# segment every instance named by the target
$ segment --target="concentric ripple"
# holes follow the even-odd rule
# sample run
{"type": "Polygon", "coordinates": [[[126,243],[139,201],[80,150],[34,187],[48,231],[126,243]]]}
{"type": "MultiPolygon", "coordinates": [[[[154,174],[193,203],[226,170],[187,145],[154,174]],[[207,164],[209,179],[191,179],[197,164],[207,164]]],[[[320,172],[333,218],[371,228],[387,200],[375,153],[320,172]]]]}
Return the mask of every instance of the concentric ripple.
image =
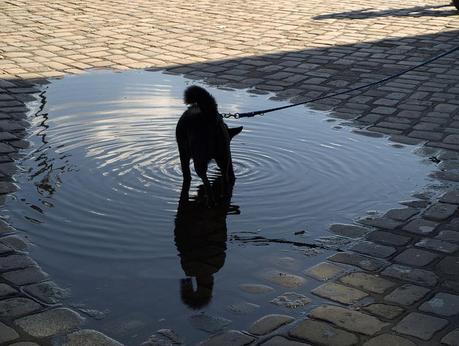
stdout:
{"type": "MultiPolygon", "coordinates": [[[[183,90],[189,82],[181,78],[150,72],[130,72],[126,73],[99,73],[67,78],[51,83],[43,93],[34,119],[33,146],[22,164],[24,173],[18,179],[28,181],[17,195],[20,202],[11,209],[14,222],[33,233],[35,243],[49,251],[87,258],[129,260],[173,257],[170,238],[182,179],[175,139],[175,125],[184,108],[181,98],[183,90]]],[[[232,149],[237,180],[232,201],[241,206],[242,216],[230,220],[235,231],[259,231],[291,234],[297,228],[320,228],[331,219],[349,219],[366,210],[384,206],[404,196],[418,185],[424,184],[422,171],[429,169],[416,163],[416,157],[407,157],[406,150],[392,148],[380,140],[356,135],[347,130],[335,131],[319,112],[300,107],[266,116],[229,122],[230,126],[244,124],[244,131],[233,140],[232,149]]],[[[211,90],[219,102],[221,111],[242,111],[270,107],[276,104],[263,97],[250,95],[242,91],[211,90]]],[[[194,176],[195,187],[200,181],[194,176]]],[[[215,175],[217,170],[212,166],[211,171],[215,175]]]]}

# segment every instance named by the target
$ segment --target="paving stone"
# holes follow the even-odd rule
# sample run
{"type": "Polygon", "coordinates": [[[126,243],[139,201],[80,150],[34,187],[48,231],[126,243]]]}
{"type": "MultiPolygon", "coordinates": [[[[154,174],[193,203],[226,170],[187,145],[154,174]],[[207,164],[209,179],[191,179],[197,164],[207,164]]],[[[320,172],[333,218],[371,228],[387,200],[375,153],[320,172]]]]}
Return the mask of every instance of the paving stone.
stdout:
{"type": "Polygon", "coordinates": [[[389,265],[389,262],[385,261],[385,260],[367,256],[351,252],[340,252],[333,255],[328,258],[330,261],[342,263],[360,267],[361,269],[369,271],[378,271],[385,267],[389,265]]]}
{"type": "Polygon", "coordinates": [[[442,344],[444,344],[450,346],[459,346],[459,328],[452,331],[446,335],[441,339],[442,344]]]}
{"type": "Polygon", "coordinates": [[[292,309],[304,306],[310,303],[311,301],[309,298],[301,294],[294,292],[286,292],[281,295],[277,297],[270,301],[270,303],[284,307],[292,309]]]}
{"type": "Polygon", "coordinates": [[[339,280],[348,285],[362,289],[370,292],[382,294],[383,293],[390,288],[395,286],[395,283],[386,279],[382,278],[377,275],[374,275],[361,272],[357,272],[346,275],[339,280]]]}
{"type": "Polygon", "coordinates": [[[2,275],[8,281],[16,285],[22,285],[34,283],[42,281],[48,278],[48,274],[42,271],[41,268],[34,266],[23,269],[14,271],[7,272],[2,275]]]}
{"type": "Polygon", "coordinates": [[[436,268],[441,272],[446,274],[458,276],[459,274],[459,257],[457,257],[447,256],[437,264],[436,268]]]}
{"type": "Polygon", "coordinates": [[[240,303],[236,303],[226,306],[226,310],[233,313],[242,315],[254,312],[256,310],[261,307],[259,305],[247,302],[238,302],[240,303]]]}
{"type": "Polygon", "coordinates": [[[303,321],[302,321],[293,328],[289,333],[290,336],[303,340],[306,340],[315,344],[334,346],[348,346],[357,344],[358,338],[353,334],[336,328],[326,323],[308,319],[303,321]]]}
{"type": "Polygon", "coordinates": [[[326,281],[339,275],[346,272],[346,268],[341,267],[327,262],[322,262],[310,268],[305,271],[305,274],[315,279],[322,281],[326,281]]]}
{"type": "Polygon", "coordinates": [[[388,334],[383,334],[369,340],[362,345],[365,346],[416,346],[416,344],[409,340],[405,338],[403,338],[399,336],[388,334]]]}
{"type": "Polygon", "coordinates": [[[23,287],[23,290],[27,293],[47,304],[55,304],[60,302],[64,298],[69,297],[71,291],[60,288],[56,283],[50,281],[46,281],[44,282],[38,283],[26,286],[23,287]]]}
{"type": "Polygon", "coordinates": [[[371,226],[379,228],[392,230],[403,225],[403,222],[397,221],[387,217],[375,217],[367,216],[369,217],[364,217],[357,220],[358,222],[368,226],[371,226]]]}
{"type": "Polygon", "coordinates": [[[447,293],[437,293],[434,297],[420,306],[419,310],[426,312],[430,312],[438,315],[447,316],[453,316],[459,313],[459,296],[447,293]]]}
{"type": "Polygon", "coordinates": [[[356,302],[368,296],[368,294],[362,291],[349,287],[331,282],[322,285],[310,291],[314,294],[324,298],[339,302],[343,304],[351,304],[356,302]]]}
{"type": "Polygon", "coordinates": [[[454,204],[459,204],[459,190],[454,190],[446,193],[440,198],[440,202],[454,204]]]}
{"type": "Polygon", "coordinates": [[[412,266],[425,266],[433,261],[439,257],[434,253],[418,249],[410,248],[397,255],[394,259],[394,261],[404,264],[412,266]]]}
{"type": "Polygon", "coordinates": [[[0,283],[0,298],[5,297],[7,296],[16,294],[18,291],[12,287],[6,284],[2,283],[0,283]]]}
{"type": "Polygon", "coordinates": [[[193,315],[190,317],[190,321],[193,327],[197,329],[205,331],[211,333],[215,333],[220,331],[232,323],[232,321],[221,317],[209,315],[205,313],[201,313],[199,314],[193,315]]]}
{"type": "Polygon", "coordinates": [[[446,320],[431,316],[414,312],[405,317],[392,329],[396,332],[402,334],[413,336],[419,338],[423,340],[427,340],[431,339],[434,334],[445,327],[449,323],[446,320]]]}
{"type": "Polygon", "coordinates": [[[39,344],[32,342],[16,342],[18,343],[10,344],[8,345],[10,346],[40,346],[39,344]]]}
{"type": "Polygon", "coordinates": [[[415,244],[416,246],[433,250],[440,252],[447,253],[451,254],[457,251],[459,247],[456,245],[445,241],[434,239],[425,238],[415,244]]]}
{"type": "Polygon", "coordinates": [[[352,247],[351,248],[352,251],[355,251],[366,255],[370,255],[375,257],[384,258],[391,256],[397,250],[394,248],[389,246],[383,245],[378,244],[367,241],[363,241],[356,244],[352,247]]]}
{"type": "Polygon", "coordinates": [[[419,212],[417,209],[411,208],[401,208],[399,209],[393,209],[388,211],[385,215],[385,216],[395,220],[402,221],[408,220],[410,218],[415,215],[419,212]]]}
{"type": "Polygon", "coordinates": [[[85,346],[89,345],[96,346],[122,346],[122,344],[107,336],[97,331],[93,330],[79,330],[68,335],[66,341],[62,346],[85,346]]]}
{"type": "Polygon", "coordinates": [[[260,345],[267,346],[310,346],[312,345],[308,344],[296,341],[290,340],[284,337],[280,336],[274,336],[274,337],[263,343],[260,345]]]}
{"type": "Polygon", "coordinates": [[[394,264],[383,270],[382,274],[387,276],[417,284],[427,286],[435,286],[438,280],[437,274],[426,270],[418,269],[396,264],[394,264]]]}
{"type": "Polygon", "coordinates": [[[423,214],[424,217],[435,221],[439,221],[444,220],[450,217],[454,214],[457,209],[457,206],[452,204],[440,203],[436,203],[429,207],[423,214]]]}
{"type": "Polygon", "coordinates": [[[223,333],[215,335],[197,345],[204,346],[241,346],[248,345],[256,339],[254,338],[235,330],[230,330],[223,333]]]}
{"type": "Polygon", "coordinates": [[[369,312],[373,315],[384,318],[388,319],[392,319],[397,317],[404,312],[404,309],[400,307],[391,305],[383,304],[375,303],[377,304],[372,304],[368,306],[363,307],[363,309],[369,312]]]}
{"type": "Polygon", "coordinates": [[[273,292],[275,290],[271,287],[266,285],[258,284],[242,284],[238,287],[243,291],[252,294],[264,294],[273,292]]]}
{"type": "Polygon", "coordinates": [[[9,327],[1,322],[0,323],[0,344],[1,344],[12,341],[18,338],[19,338],[19,336],[17,332],[13,329],[9,327]]]}
{"type": "Polygon", "coordinates": [[[306,281],[305,279],[297,275],[292,274],[279,271],[275,270],[271,270],[263,274],[263,277],[270,282],[286,288],[297,288],[303,285],[306,281]]]}
{"type": "Polygon", "coordinates": [[[439,224],[428,220],[420,219],[415,219],[410,222],[402,228],[404,230],[413,233],[417,234],[426,235],[431,233],[435,230],[438,225],[439,224]]]}
{"type": "Polygon", "coordinates": [[[389,245],[400,246],[405,245],[412,239],[409,237],[400,235],[391,233],[392,232],[378,231],[374,231],[369,234],[368,233],[367,239],[371,241],[385,244],[389,245]]]}
{"type": "Polygon", "coordinates": [[[0,238],[0,243],[10,247],[12,249],[19,251],[23,251],[27,250],[28,246],[24,240],[19,236],[15,235],[11,235],[0,238]]]}
{"type": "Polygon", "coordinates": [[[263,335],[268,334],[282,326],[291,322],[294,321],[294,318],[290,316],[277,314],[270,314],[272,315],[267,315],[261,318],[254,322],[248,330],[249,333],[256,335],[263,335]]]}
{"type": "Polygon", "coordinates": [[[14,323],[31,336],[40,338],[47,337],[72,330],[80,325],[84,320],[78,313],[66,308],[56,308],[58,309],[49,310],[36,314],[27,316],[19,319],[14,323]]]}
{"type": "Polygon", "coordinates": [[[351,310],[336,306],[327,305],[323,305],[310,312],[310,317],[327,321],[347,330],[371,336],[379,332],[382,328],[386,327],[388,323],[383,322],[375,317],[357,311],[351,310]]]}
{"type": "Polygon", "coordinates": [[[442,141],[445,143],[459,145],[459,134],[452,134],[445,137],[446,138],[442,141]]]}
{"type": "Polygon", "coordinates": [[[0,257],[0,272],[5,271],[23,268],[31,266],[35,264],[35,262],[29,257],[25,255],[21,255],[14,254],[4,257],[0,257]]]}
{"type": "Polygon", "coordinates": [[[445,230],[446,231],[441,231],[435,238],[443,241],[455,243],[459,243],[459,231],[455,231],[445,230]]]}
{"type": "Polygon", "coordinates": [[[184,340],[171,329],[159,329],[153,334],[149,337],[147,341],[143,342],[140,346],[145,346],[168,345],[166,346],[173,345],[180,345],[184,344],[184,340]]]}
{"type": "Polygon", "coordinates": [[[396,289],[383,298],[387,301],[407,306],[411,305],[417,302],[431,291],[427,288],[410,284],[406,284],[396,289]]]}
{"type": "Polygon", "coordinates": [[[14,318],[28,314],[36,311],[42,309],[41,305],[30,299],[21,297],[14,297],[16,298],[11,298],[3,300],[0,300],[0,317],[7,318],[14,318]]]}
{"type": "Polygon", "coordinates": [[[329,226],[329,230],[334,233],[341,236],[352,238],[359,238],[363,236],[368,233],[370,229],[364,227],[348,224],[332,224],[329,226]]]}

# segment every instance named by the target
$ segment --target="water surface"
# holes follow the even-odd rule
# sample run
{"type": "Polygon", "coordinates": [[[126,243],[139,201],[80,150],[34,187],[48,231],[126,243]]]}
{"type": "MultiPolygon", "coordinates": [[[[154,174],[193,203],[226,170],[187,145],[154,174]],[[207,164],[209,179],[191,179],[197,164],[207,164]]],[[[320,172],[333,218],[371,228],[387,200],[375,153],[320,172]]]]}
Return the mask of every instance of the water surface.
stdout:
{"type": "MultiPolygon", "coordinates": [[[[386,210],[427,184],[426,177],[431,168],[412,153],[409,147],[395,148],[385,139],[362,136],[328,121],[326,113],[298,107],[255,118],[228,121],[230,126],[244,125],[244,130],[232,142],[233,159],[237,178],[232,197],[222,200],[218,208],[204,208],[198,188],[200,181],[194,176],[189,198],[181,194],[181,172],[175,140],[175,124],[185,108],[181,99],[184,88],[192,82],[181,77],[154,72],[94,72],[53,81],[44,88],[39,101],[33,104],[31,146],[21,163],[21,172],[15,177],[22,188],[7,204],[6,212],[12,225],[25,232],[34,244],[32,254],[57,283],[73,292],[69,303],[107,313],[102,320],[88,320],[90,325],[128,344],[138,344],[159,328],[173,328],[190,343],[208,335],[197,328],[191,317],[202,311],[232,320],[231,328],[246,328],[250,322],[268,312],[285,312],[268,301],[287,290],[266,280],[266,271],[276,269],[301,275],[303,270],[325,258],[330,252],[325,250],[314,256],[305,256],[304,251],[287,244],[251,244],[234,240],[235,236],[259,236],[311,242],[322,236],[330,236],[326,226],[332,222],[350,222],[370,210],[386,210]],[[245,283],[270,284],[275,290],[264,295],[251,295],[240,290],[239,285],[245,283]],[[239,315],[230,305],[248,301],[261,307],[239,315]]],[[[223,90],[207,87],[217,99],[221,112],[249,111],[278,106],[277,102],[242,91],[223,90]]],[[[305,286],[296,290],[308,295],[308,288],[318,285],[310,278],[305,286]]],[[[300,309],[287,313],[300,314],[308,310],[300,309]]],[[[213,180],[219,175],[211,166],[213,180]]]]}

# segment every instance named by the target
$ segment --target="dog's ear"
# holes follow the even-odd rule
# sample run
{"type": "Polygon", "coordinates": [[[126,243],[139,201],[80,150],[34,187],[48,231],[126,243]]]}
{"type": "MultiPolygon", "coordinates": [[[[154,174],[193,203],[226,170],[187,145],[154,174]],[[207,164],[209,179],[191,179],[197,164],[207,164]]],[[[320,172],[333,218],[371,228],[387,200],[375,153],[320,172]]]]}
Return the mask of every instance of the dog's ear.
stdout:
{"type": "Polygon", "coordinates": [[[231,139],[242,131],[243,127],[244,126],[239,126],[241,127],[232,128],[228,128],[228,131],[230,138],[231,139]]]}

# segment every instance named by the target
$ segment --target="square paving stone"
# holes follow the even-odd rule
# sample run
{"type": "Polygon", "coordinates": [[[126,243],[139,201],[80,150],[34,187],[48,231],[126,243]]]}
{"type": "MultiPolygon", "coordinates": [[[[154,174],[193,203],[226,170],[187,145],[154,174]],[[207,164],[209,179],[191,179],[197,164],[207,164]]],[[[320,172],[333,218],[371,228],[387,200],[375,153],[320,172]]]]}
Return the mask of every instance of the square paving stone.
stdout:
{"type": "MultiPolygon", "coordinates": [[[[123,346],[122,344],[97,331],[85,329],[86,330],[78,330],[66,336],[67,341],[62,345],[64,346],[123,346]]],[[[173,340],[168,339],[168,341],[171,341],[171,344],[175,344],[173,340]]],[[[163,345],[162,343],[158,343],[158,345],[163,345]]],[[[22,346],[27,346],[26,344],[22,346]]]]}
{"type": "Polygon", "coordinates": [[[34,283],[39,282],[45,280],[48,276],[48,274],[44,272],[40,268],[36,266],[32,266],[27,268],[8,272],[4,273],[3,276],[6,280],[16,285],[22,285],[34,283]]]}
{"type": "Polygon", "coordinates": [[[383,334],[369,340],[362,345],[365,346],[416,346],[416,344],[409,340],[405,338],[403,338],[399,336],[388,334],[383,334]]]}
{"type": "Polygon", "coordinates": [[[277,314],[271,314],[262,317],[253,323],[248,330],[249,333],[256,335],[264,335],[270,333],[275,330],[284,325],[294,321],[294,318],[290,316],[277,314]]]}
{"type": "Polygon", "coordinates": [[[1,344],[12,341],[18,338],[19,338],[19,336],[17,332],[13,329],[9,327],[1,322],[0,323],[0,344],[1,344]]]}
{"type": "Polygon", "coordinates": [[[0,298],[1,298],[12,295],[16,294],[18,291],[12,287],[6,284],[0,283],[0,298]]]}
{"type": "Polygon", "coordinates": [[[67,297],[70,295],[70,291],[61,288],[55,283],[51,281],[43,282],[26,286],[23,287],[24,291],[34,297],[38,299],[47,304],[54,304],[59,303],[62,299],[67,297]]]}
{"type": "Polygon", "coordinates": [[[400,307],[391,305],[383,304],[375,303],[377,304],[373,304],[363,307],[364,310],[369,312],[373,315],[389,319],[392,319],[398,316],[404,312],[404,309],[400,307]]]}
{"type": "Polygon", "coordinates": [[[407,244],[411,239],[410,237],[395,234],[390,232],[380,231],[374,231],[369,234],[368,233],[367,239],[373,242],[375,242],[389,245],[400,246],[407,244]]]}
{"type": "Polygon", "coordinates": [[[418,309],[425,312],[430,312],[438,315],[447,316],[453,316],[459,313],[459,296],[447,293],[438,293],[432,298],[428,301],[423,304],[418,309]]]}
{"type": "Polygon", "coordinates": [[[381,321],[375,317],[354,310],[350,310],[342,307],[329,305],[323,305],[311,311],[309,315],[313,318],[324,320],[349,331],[356,332],[367,335],[374,335],[389,324],[381,321]]]}
{"type": "Polygon", "coordinates": [[[20,255],[15,254],[7,256],[3,257],[0,257],[0,272],[5,271],[23,268],[31,266],[36,264],[31,258],[25,255],[20,255]]]}
{"type": "Polygon", "coordinates": [[[393,261],[412,266],[417,266],[421,267],[427,265],[433,261],[438,258],[438,255],[427,251],[416,249],[410,248],[397,255],[393,261]]]}
{"type": "Polygon", "coordinates": [[[345,276],[340,279],[340,281],[348,285],[362,289],[370,292],[382,294],[388,289],[396,285],[395,283],[386,279],[382,278],[377,275],[374,275],[361,272],[355,272],[357,273],[352,273],[345,276]]]}
{"type": "Polygon", "coordinates": [[[235,330],[231,330],[215,335],[197,345],[201,346],[242,346],[247,345],[255,340],[255,338],[235,330]]]}
{"type": "Polygon", "coordinates": [[[324,298],[339,302],[343,304],[351,304],[355,302],[360,300],[369,295],[362,291],[349,287],[331,282],[322,285],[310,291],[314,294],[324,298]]]}
{"type": "Polygon", "coordinates": [[[346,268],[341,267],[331,263],[326,262],[322,262],[306,270],[305,274],[315,279],[322,281],[326,281],[337,276],[342,273],[346,272],[346,268]]]}
{"type": "Polygon", "coordinates": [[[369,232],[370,230],[371,229],[355,225],[347,224],[332,224],[329,226],[329,230],[334,233],[341,236],[352,238],[359,238],[363,236],[369,232]]]}
{"type": "Polygon", "coordinates": [[[382,271],[382,275],[391,277],[417,284],[427,286],[434,286],[437,284],[438,278],[436,274],[430,271],[414,268],[396,264],[395,263],[382,271]]]}
{"type": "Polygon", "coordinates": [[[441,339],[442,344],[444,344],[450,346],[459,346],[459,328],[458,328],[449,333],[441,339]]]}
{"type": "Polygon", "coordinates": [[[437,269],[441,272],[446,274],[458,276],[459,274],[459,257],[447,256],[449,257],[446,257],[437,264],[437,269]]]}
{"type": "Polygon", "coordinates": [[[410,222],[402,228],[404,230],[413,233],[417,234],[426,235],[431,233],[435,230],[438,225],[439,224],[428,220],[420,219],[415,219],[410,222]]]}
{"type": "Polygon", "coordinates": [[[425,238],[415,244],[418,247],[426,248],[429,249],[434,250],[439,252],[448,253],[450,254],[455,252],[459,249],[458,245],[454,244],[444,241],[436,239],[425,238]]]}
{"type": "Polygon", "coordinates": [[[21,316],[40,310],[42,307],[41,305],[30,299],[22,297],[14,297],[16,298],[11,298],[0,301],[0,317],[9,318],[13,318],[21,316]]]}
{"type": "Polygon", "coordinates": [[[308,344],[296,341],[290,340],[284,337],[280,336],[274,336],[274,337],[263,343],[260,345],[267,346],[310,346],[312,345],[308,344]]]}
{"type": "Polygon", "coordinates": [[[448,203],[453,204],[459,204],[459,190],[454,190],[446,193],[440,198],[440,202],[448,203]]]}
{"type": "Polygon", "coordinates": [[[371,271],[378,271],[390,264],[389,262],[385,260],[359,254],[351,252],[340,252],[333,255],[328,258],[331,261],[357,266],[364,270],[371,271]]]}
{"type": "Polygon", "coordinates": [[[390,218],[386,217],[364,217],[359,219],[358,218],[357,222],[369,226],[371,226],[379,228],[392,230],[404,224],[402,223],[404,222],[394,220],[390,218]]]}
{"type": "Polygon", "coordinates": [[[445,220],[453,215],[457,209],[457,205],[442,203],[436,203],[429,207],[423,214],[425,218],[437,221],[445,220]]]}
{"type": "Polygon", "coordinates": [[[455,243],[459,243],[459,230],[457,231],[447,230],[443,230],[445,231],[441,231],[435,238],[439,240],[455,243]]]}
{"type": "Polygon", "coordinates": [[[395,220],[402,221],[408,220],[408,219],[417,214],[418,214],[418,210],[413,208],[401,208],[399,209],[393,209],[388,211],[385,215],[385,216],[395,220]]]}
{"type": "Polygon", "coordinates": [[[334,346],[349,346],[354,345],[358,342],[358,338],[353,334],[336,328],[326,323],[317,321],[315,320],[307,319],[296,325],[289,333],[290,336],[303,340],[306,340],[315,344],[334,346]]]}
{"type": "Polygon", "coordinates": [[[39,337],[39,338],[52,336],[58,334],[69,331],[78,327],[84,320],[78,313],[66,308],[56,308],[58,309],[48,310],[37,314],[26,316],[15,321],[15,324],[25,331],[28,334],[34,337],[39,337]]]}
{"type": "Polygon", "coordinates": [[[396,289],[389,294],[383,298],[387,301],[407,306],[415,303],[423,298],[431,290],[424,287],[408,284],[406,284],[396,289]]]}
{"type": "Polygon", "coordinates": [[[434,334],[445,327],[449,323],[446,320],[431,316],[414,312],[408,315],[404,318],[392,329],[396,332],[402,334],[413,336],[419,338],[423,340],[427,340],[431,339],[434,334]]]}
{"type": "Polygon", "coordinates": [[[350,250],[358,252],[367,255],[369,255],[380,258],[385,258],[390,256],[397,250],[394,248],[389,246],[377,244],[372,242],[367,241],[363,241],[354,245],[350,250]]]}

